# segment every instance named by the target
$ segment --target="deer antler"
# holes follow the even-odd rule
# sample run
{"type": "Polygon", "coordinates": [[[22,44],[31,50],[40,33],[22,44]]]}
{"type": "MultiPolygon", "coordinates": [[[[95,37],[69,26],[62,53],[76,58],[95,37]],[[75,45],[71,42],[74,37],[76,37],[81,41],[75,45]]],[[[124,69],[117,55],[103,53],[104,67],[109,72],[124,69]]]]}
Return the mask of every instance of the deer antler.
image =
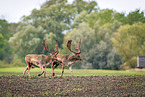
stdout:
{"type": "Polygon", "coordinates": [[[55,54],[56,55],[59,53],[58,48],[58,44],[56,39],[55,46],[55,50],[54,48],[55,54]]]}
{"type": "Polygon", "coordinates": [[[53,55],[56,54],[52,52],[47,49],[46,43],[46,39],[43,38],[43,40],[42,44],[44,48],[44,50],[45,50],[53,55]]]}
{"type": "Polygon", "coordinates": [[[80,40],[77,48],[75,48],[79,51],[77,52],[75,52],[71,50],[71,44],[72,40],[68,40],[67,44],[67,48],[73,53],[78,54],[82,53],[81,52],[79,48],[80,48],[81,40],[80,40]]]}
{"type": "Polygon", "coordinates": [[[80,50],[81,38],[78,44],[77,48],[74,48],[78,50],[78,52],[76,53],[80,54],[82,52],[80,50]]]}

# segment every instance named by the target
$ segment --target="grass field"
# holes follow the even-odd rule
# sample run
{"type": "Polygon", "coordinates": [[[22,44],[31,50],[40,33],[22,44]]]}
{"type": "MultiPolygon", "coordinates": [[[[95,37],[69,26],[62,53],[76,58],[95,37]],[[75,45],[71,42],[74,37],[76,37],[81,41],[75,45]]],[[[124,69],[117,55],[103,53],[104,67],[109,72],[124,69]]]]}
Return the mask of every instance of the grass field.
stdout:
{"type": "MultiPolygon", "coordinates": [[[[130,75],[145,75],[145,71],[141,71],[129,70],[125,71],[121,70],[108,70],[92,69],[73,69],[73,72],[74,76],[115,76],[130,75]]],[[[13,67],[9,68],[0,68],[0,76],[5,75],[9,76],[14,75],[22,75],[23,71],[24,71],[25,67],[13,67]]],[[[35,69],[31,69],[30,72],[32,76],[34,76],[41,72],[41,69],[39,68],[33,68],[35,69]]],[[[64,74],[64,76],[71,76],[71,74],[69,70],[70,69],[65,69],[64,74]]],[[[55,69],[56,76],[60,76],[62,70],[60,69],[55,69]]],[[[51,69],[49,68],[46,69],[47,75],[47,76],[51,76],[51,69]]],[[[26,72],[25,76],[28,76],[28,73],[26,72]]]]}

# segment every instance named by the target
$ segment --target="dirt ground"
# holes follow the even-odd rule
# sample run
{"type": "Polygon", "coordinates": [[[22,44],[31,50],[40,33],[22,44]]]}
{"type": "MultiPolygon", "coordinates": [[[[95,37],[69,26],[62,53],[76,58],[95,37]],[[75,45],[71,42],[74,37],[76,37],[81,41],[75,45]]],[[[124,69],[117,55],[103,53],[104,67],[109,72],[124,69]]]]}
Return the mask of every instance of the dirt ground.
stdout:
{"type": "Polygon", "coordinates": [[[145,76],[87,76],[71,77],[65,76],[62,78],[56,77],[52,78],[48,77],[46,78],[33,76],[30,80],[28,77],[22,78],[19,76],[0,76],[0,97],[8,97],[12,96],[27,97],[46,97],[65,96],[81,96],[85,97],[92,96],[98,96],[102,97],[103,96],[117,96],[121,97],[122,96],[133,96],[137,97],[138,96],[143,96],[145,97],[145,76]]]}

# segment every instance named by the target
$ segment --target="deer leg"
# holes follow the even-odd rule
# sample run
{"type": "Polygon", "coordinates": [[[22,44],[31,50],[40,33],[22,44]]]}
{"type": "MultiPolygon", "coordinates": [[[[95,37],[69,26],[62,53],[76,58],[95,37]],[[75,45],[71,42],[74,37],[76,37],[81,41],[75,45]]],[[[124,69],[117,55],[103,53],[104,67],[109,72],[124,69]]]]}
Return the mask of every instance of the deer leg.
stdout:
{"type": "Polygon", "coordinates": [[[69,68],[69,69],[71,73],[72,77],[73,76],[72,67],[71,65],[69,68]]]}
{"type": "Polygon", "coordinates": [[[64,72],[64,65],[62,63],[62,73],[60,77],[62,77],[64,72]]]}
{"type": "Polygon", "coordinates": [[[46,77],[46,66],[44,69],[44,77],[46,77]]]}
{"type": "Polygon", "coordinates": [[[28,64],[28,70],[29,78],[31,78],[30,73],[30,66],[29,65],[31,64],[28,64]]]}
{"type": "Polygon", "coordinates": [[[39,74],[37,75],[40,76],[45,72],[45,71],[42,65],[40,65],[40,67],[42,70],[43,71],[39,74]]]}
{"type": "Polygon", "coordinates": [[[53,64],[51,66],[52,72],[52,76],[55,76],[55,74],[54,70],[57,66],[61,64],[59,61],[55,61],[51,63],[53,64]]]}
{"type": "Polygon", "coordinates": [[[31,78],[30,73],[30,63],[29,63],[26,61],[27,66],[24,71],[23,73],[23,77],[26,71],[27,69],[28,71],[29,78],[31,78]]]}
{"type": "Polygon", "coordinates": [[[54,62],[53,62],[51,66],[52,72],[52,76],[55,76],[54,69],[56,67],[53,66],[54,62]]]}
{"type": "Polygon", "coordinates": [[[22,77],[24,77],[25,73],[28,69],[28,66],[27,66],[24,71],[22,77]]]}

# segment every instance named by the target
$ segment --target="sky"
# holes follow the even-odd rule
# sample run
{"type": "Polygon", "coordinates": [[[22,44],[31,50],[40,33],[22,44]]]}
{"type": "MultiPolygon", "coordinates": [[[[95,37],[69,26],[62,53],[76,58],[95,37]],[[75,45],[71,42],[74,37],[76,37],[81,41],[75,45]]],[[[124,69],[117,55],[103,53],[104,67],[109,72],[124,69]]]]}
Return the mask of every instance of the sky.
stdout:
{"type": "MultiPolygon", "coordinates": [[[[48,0],[0,0],[0,19],[5,19],[10,23],[16,23],[20,21],[22,16],[26,16],[30,15],[32,10],[36,8],[36,9],[40,9],[40,7],[43,3],[47,1],[48,0]]],[[[115,10],[118,12],[125,12],[127,14],[132,11],[135,11],[136,9],[140,9],[140,10],[145,12],[145,0],[93,0],[97,2],[99,7],[101,8],[99,9],[103,9],[107,8],[115,10]]],[[[68,0],[70,3],[74,0],[68,0]]],[[[88,1],[92,1],[90,0],[85,0],[88,1]]]]}

